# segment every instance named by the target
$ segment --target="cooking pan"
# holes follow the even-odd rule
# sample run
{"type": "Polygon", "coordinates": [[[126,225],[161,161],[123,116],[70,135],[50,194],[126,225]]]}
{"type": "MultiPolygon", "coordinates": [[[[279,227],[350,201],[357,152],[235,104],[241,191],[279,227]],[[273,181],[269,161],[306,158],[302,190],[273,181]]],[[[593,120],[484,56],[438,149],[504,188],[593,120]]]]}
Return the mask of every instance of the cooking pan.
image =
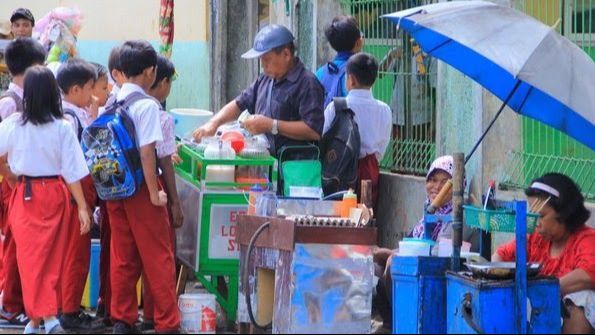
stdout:
{"type": "MultiPolygon", "coordinates": [[[[465,265],[473,274],[476,277],[488,279],[510,279],[514,278],[516,264],[513,262],[488,262],[484,263],[465,263],[465,265]]],[[[527,273],[528,277],[534,277],[538,275],[542,266],[540,263],[527,263],[527,273]]]]}

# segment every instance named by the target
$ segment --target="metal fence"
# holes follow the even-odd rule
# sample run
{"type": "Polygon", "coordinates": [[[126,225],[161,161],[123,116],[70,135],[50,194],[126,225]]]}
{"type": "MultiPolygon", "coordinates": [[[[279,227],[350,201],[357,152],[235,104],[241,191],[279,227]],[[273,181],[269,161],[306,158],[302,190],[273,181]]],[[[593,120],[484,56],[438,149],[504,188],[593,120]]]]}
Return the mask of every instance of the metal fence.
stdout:
{"type": "MultiPolygon", "coordinates": [[[[373,88],[375,97],[389,104],[393,112],[393,130],[392,139],[380,167],[390,171],[412,174],[424,174],[435,155],[436,97],[436,72],[435,61],[421,52],[407,34],[397,30],[395,25],[387,20],[378,18],[382,15],[416,6],[437,2],[437,0],[340,0],[345,10],[356,18],[365,37],[364,51],[371,53],[379,60],[381,67],[378,80],[373,88]]],[[[534,178],[546,172],[558,171],[567,174],[577,182],[588,200],[595,200],[595,152],[558,131],[541,123],[522,117],[522,148],[512,153],[505,169],[506,175],[499,179],[504,187],[523,188],[534,178]]],[[[580,47],[595,60],[595,0],[512,0],[513,7],[530,15],[553,27],[580,47]]]]}
{"type": "Polygon", "coordinates": [[[344,10],[355,17],[365,38],[364,51],[374,55],[380,63],[379,76],[373,88],[374,97],[390,105],[393,112],[393,127],[392,138],[381,164],[381,168],[395,172],[413,174],[424,174],[435,155],[436,85],[436,62],[421,51],[418,45],[407,34],[397,30],[396,25],[379,16],[417,6],[437,2],[433,0],[341,0],[344,10]]]}
{"type": "MultiPolygon", "coordinates": [[[[595,152],[558,131],[531,119],[522,118],[522,149],[511,154],[511,160],[507,163],[506,174],[503,178],[503,185],[515,188],[524,188],[530,181],[546,172],[560,172],[566,174],[576,181],[588,200],[595,200],[595,152]]],[[[514,2],[515,8],[528,14],[551,26],[575,43],[595,60],[595,0],[524,0],[514,2]]]]}

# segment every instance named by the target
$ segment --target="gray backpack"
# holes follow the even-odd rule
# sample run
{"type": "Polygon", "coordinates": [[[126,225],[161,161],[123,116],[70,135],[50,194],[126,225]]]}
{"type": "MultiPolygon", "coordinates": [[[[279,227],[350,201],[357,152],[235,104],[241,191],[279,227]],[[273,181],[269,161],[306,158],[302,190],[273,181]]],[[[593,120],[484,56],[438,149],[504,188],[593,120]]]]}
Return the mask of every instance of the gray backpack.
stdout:
{"type": "MultiPolygon", "coordinates": [[[[1,95],[0,94],[0,99],[6,98],[7,97],[13,99],[16,105],[16,112],[21,112],[21,114],[24,110],[23,100],[16,92],[8,90],[1,95]]],[[[1,115],[0,117],[0,123],[2,120],[1,115]]]]}

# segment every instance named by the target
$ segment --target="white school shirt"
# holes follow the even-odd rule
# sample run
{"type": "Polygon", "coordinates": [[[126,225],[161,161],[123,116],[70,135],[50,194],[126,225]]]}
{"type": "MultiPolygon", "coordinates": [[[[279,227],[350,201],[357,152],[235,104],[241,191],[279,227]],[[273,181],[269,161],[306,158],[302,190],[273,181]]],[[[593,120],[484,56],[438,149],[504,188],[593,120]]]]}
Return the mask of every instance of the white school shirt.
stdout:
{"type": "MultiPolygon", "coordinates": [[[[391,137],[392,125],[392,113],[390,107],[385,103],[374,98],[371,90],[365,89],[352,89],[348,94],[346,98],[348,107],[354,112],[360,135],[360,150],[359,157],[360,159],[372,154],[380,161],[385,152],[391,137]]],[[[325,112],[325,121],[323,129],[323,134],[329,130],[335,115],[334,103],[330,102],[326,107],[325,112]]]]}
{"type": "MultiPolygon", "coordinates": [[[[0,99],[0,119],[4,120],[8,118],[9,116],[17,111],[17,107],[15,101],[10,97],[7,97],[0,99]]],[[[16,93],[23,100],[23,89],[19,86],[13,83],[9,83],[8,91],[12,91],[16,93]]]]}
{"type": "MultiPolygon", "coordinates": [[[[161,109],[158,103],[153,99],[148,98],[135,102],[129,109],[129,113],[134,123],[137,137],[137,141],[139,148],[143,146],[163,140],[162,130],[161,129],[159,113],[161,109]]],[[[125,83],[121,88],[117,96],[118,101],[124,100],[128,95],[134,92],[138,92],[146,94],[140,86],[130,83],[125,83]]]]}
{"type": "Polygon", "coordinates": [[[156,143],[157,158],[162,158],[177,153],[177,148],[175,140],[174,129],[175,126],[173,118],[170,114],[163,110],[160,110],[160,123],[162,131],[163,140],[156,143]]]}
{"type": "Polygon", "coordinates": [[[89,174],[81,147],[70,123],[64,119],[58,119],[42,125],[35,125],[30,122],[22,125],[22,117],[21,113],[15,113],[0,124],[0,157],[8,153],[8,162],[12,172],[18,176],[28,176],[35,177],[60,175],[69,184],[78,181],[89,174]]]}
{"type": "Polygon", "coordinates": [[[75,120],[71,115],[64,113],[64,117],[71,125],[76,134],[78,131],[78,122],[80,121],[83,129],[89,126],[91,122],[90,118],[86,110],[75,105],[63,99],[62,104],[63,111],[69,110],[73,110],[79,120],[75,120]]]}

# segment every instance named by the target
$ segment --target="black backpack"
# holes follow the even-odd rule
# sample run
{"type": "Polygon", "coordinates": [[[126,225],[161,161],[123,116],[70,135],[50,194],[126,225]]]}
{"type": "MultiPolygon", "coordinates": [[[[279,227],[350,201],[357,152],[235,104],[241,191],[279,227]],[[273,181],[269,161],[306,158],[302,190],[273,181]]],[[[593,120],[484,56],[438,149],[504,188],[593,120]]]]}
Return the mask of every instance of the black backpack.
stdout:
{"type": "Polygon", "coordinates": [[[348,190],[349,188],[356,189],[358,177],[358,163],[360,148],[360,135],[358,125],[354,118],[354,112],[347,105],[346,99],[334,97],[335,117],[329,129],[323,136],[320,142],[320,146],[322,159],[322,183],[324,194],[327,195],[340,191],[348,190]]]}

